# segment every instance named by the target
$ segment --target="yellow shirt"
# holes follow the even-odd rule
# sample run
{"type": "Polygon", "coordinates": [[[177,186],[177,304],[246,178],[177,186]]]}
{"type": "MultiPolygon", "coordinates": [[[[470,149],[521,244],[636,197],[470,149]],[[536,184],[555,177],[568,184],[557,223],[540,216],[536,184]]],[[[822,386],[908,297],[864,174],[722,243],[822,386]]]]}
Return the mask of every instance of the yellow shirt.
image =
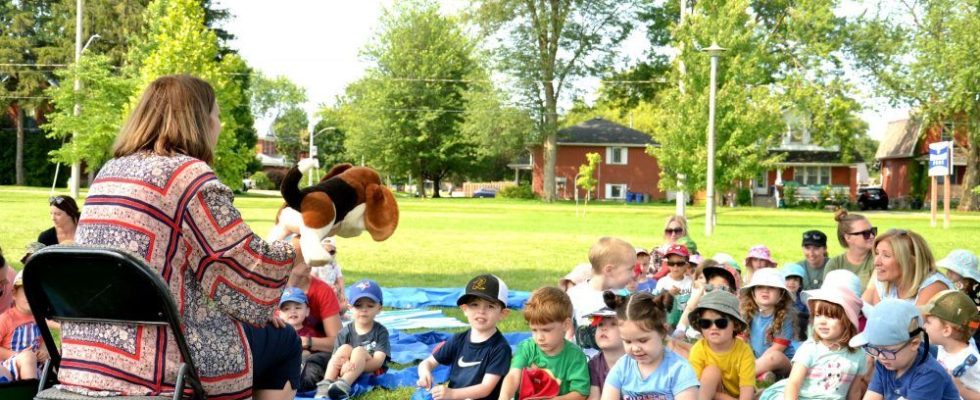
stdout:
{"type": "Polygon", "coordinates": [[[754,354],[749,344],[740,339],[736,339],[733,348],[724,353],[715,353],[709,346],[706,340],[702,338],[695,343],[689,352],[689,360],[699,380],[705,367],[713,365],[718,367],[722,372],[724,390],[730,395],[738,398],[741,386],[755,386],[755,359],[754,354]]]}

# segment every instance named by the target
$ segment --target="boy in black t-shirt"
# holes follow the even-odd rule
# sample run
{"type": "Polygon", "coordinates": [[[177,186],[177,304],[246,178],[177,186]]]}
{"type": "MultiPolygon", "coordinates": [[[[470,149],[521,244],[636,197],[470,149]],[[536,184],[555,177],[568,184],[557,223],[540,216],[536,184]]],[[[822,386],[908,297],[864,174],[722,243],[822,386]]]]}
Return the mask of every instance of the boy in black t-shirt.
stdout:
{"type": "Polygon", "coordinates": [[[509,372],[511,358],[511,348],[495,325],[507,316],[509,311],[506,307],[507,295],[507,286],[501,279],[493,275],[486,274],[475,277],[467,284],[465,292],[456,302],[465,314],[471,328],[454,336],[436,348],[433,354],[420,364],[418,386],[429,389],[434,400],[451,399],[498,399],[503,376],[509,372]],[[450,374],[448,386],[433,386],[432,370],[439,364],[450,365],[450,374]]]}
{"type": "Polygon", "coordinates": [[[341,329],[335,343],[335,349],[327,366],[324,379],[318,385],[316,397],[328,397],[333,400],[346,399],[350,397],[353,382],[363,373],[384,373],[391,354],[388,330],[381,324],[375,321],[375,317],[380,313],[383,303],[383,297],[381,289],[376,282],[366,279],[358,282],[348,288],[348,296],[353,306],[353,321],[341,329]]]}

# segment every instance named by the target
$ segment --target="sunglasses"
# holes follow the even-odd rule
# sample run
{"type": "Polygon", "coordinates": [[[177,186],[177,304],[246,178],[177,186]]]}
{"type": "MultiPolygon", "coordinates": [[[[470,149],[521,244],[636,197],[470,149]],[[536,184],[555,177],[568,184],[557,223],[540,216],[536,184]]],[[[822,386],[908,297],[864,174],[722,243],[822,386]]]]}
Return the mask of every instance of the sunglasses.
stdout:
{"type": "Polygon", "coordinates": [[[706,284],[705,287],[705,291],[707,292],[711,292],[717,290],[721,290],[726,291],[731,293],[735,293],[734,292],[729,286],[725,285],[720,285],[706,284]]]}
{"type": "Polygon", "coordinates": [[[822,235],[815,233],[808,233],[803,235],[803,240],[806,241],[821,241],[825,239],[822,235]]]}
{"type": "Polygon", "coordinates": [[[878,231],[877,227],[871,227],[870,229],[862,231],[848,233],[848,235],[856,236],[859,235],[863,237],[866,240],[877,236],[878,231]]]}
{"type": "Polygon", "coordinates": [[[663,262],[669,267],[676,267],[685,266],[689,264],[687,261],[667,261],[663,262]]]}
{"type": "Polygon", "coordinates": [[[726,318],[712,319],[700,318],[697,322],[699,328],[703,330],[710,329],[713,325],[719,329],[726,329],[729,325],[729,320],[726,318]]]}
{"type": "Polygon", "coordinates": [[[60,196],[51,196],[53,197],[49,197],[49,205],[60,205],[65,201],[64,197],[60,196]]]}
{"type": "Polygon", "coordinates": [[[673,234],[682,234],[684,231],[684,229],[679,227],[677,228],[668,228],[664,229],[664,233],[668,235],[673,234]]]}
{"type": "MultiPolygon", "coordinates": [[[[893,350],[870,346],[864,346],[865,352],[872,357],[878,358],[879,356],[885,360],[895,360],[898,353],[905,349],[912,341],[911,339],[903,344],[900,348],[893,350]]],[[[911,338],[922,332],[922,328],[918,328],[908,334],[911,338]]]]}

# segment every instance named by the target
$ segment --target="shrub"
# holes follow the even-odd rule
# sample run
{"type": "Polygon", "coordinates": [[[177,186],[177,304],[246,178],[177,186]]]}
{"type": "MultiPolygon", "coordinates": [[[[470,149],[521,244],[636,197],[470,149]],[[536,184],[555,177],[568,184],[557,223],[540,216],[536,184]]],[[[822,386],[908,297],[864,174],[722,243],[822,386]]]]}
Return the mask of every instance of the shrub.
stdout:
{"type": "Polygon", "coordinates": [[[752,196],[751,190],[747,188],[741,188],[737,190],[736,199],[736,204],[740,206],[747,206],[751,204],[752,196]]]}
{"type": "Polygon", "coordinates": [[[798,184],[792,181],[785,184],[783,188],[783,193],[784,203],[787,208],[791,208],[797,206],[798,202],[796,196],[798,189],[798,184]]]}
{"type": "Polygon", "coordinates": [[[500,189],[497,194],[502,198],[519,199],[535,199],[537,196],[533,191],[530,184],[525,183],[517,186],[510,186],[500,189]]]}
{"type": "Polygon", "coordinates": [[[258,171],[251,176],[251,178],[254,183],[256,189],[265,190],[273,190],[277,189],[276,185],[274,184],[266,173],[262,171],[258,171]]]}

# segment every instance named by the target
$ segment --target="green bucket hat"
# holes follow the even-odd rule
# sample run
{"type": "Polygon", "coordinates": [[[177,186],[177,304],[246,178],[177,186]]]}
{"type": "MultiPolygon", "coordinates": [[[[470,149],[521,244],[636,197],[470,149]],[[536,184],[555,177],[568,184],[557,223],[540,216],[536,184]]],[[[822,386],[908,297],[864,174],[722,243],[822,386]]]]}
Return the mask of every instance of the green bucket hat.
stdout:
{"type": "Polygon", "coordinates": [[[740,313],[739,306],[739,300],[735,295],[727,291],[721,290],[715,290],[705,294],[700,300],[697,308],[689,316],[689,323],[694,326],[701,310],[712,310],[725,315],[741,323],[744,327],[748,327],[748,325],[740,313]]]}
{"type": "Polygon", "coordinates": [[[697,245],[689,236],[685,236],[677,240],[677,244],[684,245],[688,250],[691,255],[698,254],[697,245]]]}

